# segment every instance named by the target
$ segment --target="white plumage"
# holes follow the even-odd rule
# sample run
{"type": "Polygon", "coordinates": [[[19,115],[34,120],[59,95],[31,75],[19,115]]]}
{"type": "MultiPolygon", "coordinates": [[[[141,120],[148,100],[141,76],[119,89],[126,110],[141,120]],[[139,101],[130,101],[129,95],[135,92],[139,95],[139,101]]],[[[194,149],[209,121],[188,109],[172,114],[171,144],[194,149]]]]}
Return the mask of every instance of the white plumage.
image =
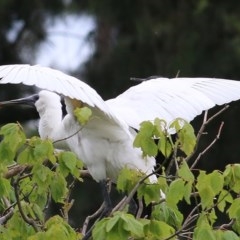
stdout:
{"type": "MultiPolygon", "coordinates": [[[[90,107],[93,113],[91,120],[78,133],[67,140],[68,147],[77,154],[80,159],[82,159],[93,177],[97,181],[104,180],[107,176],[116,181],[119,171],[125,166],[136,169],[148,174],[152,172],[155,164],[154,158],[149,157],[143,158],[140,149],[133,148],[133,141],[136,134],[134,129],[139,129],[139,124],[145,120],[152,120],[157,117],[164,119],[169,122],[179,117],[184,119],[190,121],[204,110],[236,100],[240,99],[240,82],[231,80],[207,78],[177,78],[173,79],[163,78],[158,78],[146,81],[136,86],[129,88],[127,91],[115,98],[105,101],[98,95],[96,91],[82,81],[56,70],[40,66],[18,65],[8,65],[4,66],[0,66],[0,84],[17,84],[22,83],[26,85],[33,85],[49,91],[41,91],[35,105],[40,115],[39,131],[41,138],[50,138],[54,140],[65,138],[79,131],[80,127],[73,114],[74,107],[72,99],[79,100],[78,105],[90,107]],[[60,98],[57,94],[64,95],[68,113],[62,120],[62,112],[60,102],[60,98]]],[[[155,175],[151,180],[155,181],[155,175]]]]}

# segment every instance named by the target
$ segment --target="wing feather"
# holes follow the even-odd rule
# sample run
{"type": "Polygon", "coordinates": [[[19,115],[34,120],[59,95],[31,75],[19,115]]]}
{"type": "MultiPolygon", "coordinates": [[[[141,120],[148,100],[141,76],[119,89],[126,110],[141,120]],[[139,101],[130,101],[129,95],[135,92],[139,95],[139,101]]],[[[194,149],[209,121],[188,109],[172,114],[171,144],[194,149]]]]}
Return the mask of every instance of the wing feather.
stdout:
{"type": "Polygon", "coordinates": [[[170,122],[176,118],[180,117],[190,121],[205,110],[209,109],[215,106],[225,104],[240,99],[240,82],[232,80],[209,78],[176,78],[172,79],[164,78],[158,78],[143,82],[136,86],[130,88],[122,94],[117,97],[118,98],[108,100],[107,103],[111,108],[116,110],[127,123],[134,128],[138,129],[141,122],[145,120],[152,120],[157,117],[164,119],[168,122],[170,122]]]}
{"type": "Polygon", "coordinates": [[[85,83],[71,76],[67,75],[60,71],[45,67],[37,65],[33,66],[20,64],[22,65],[6,65],[0,66],[0,84],[17,84],[21,83],[27,85],[34,85],[39,88],[44,89],[55,92],[69,98],[76,99],[84,103],[90,107],[98,109],[99,114],[101,114],[101,117],[105,117],[105,120],[122,130],[125,131],[127,126],[125,122],[116,116],[115,114],[105,102],[98,94],[95,90],[85,83]]]}

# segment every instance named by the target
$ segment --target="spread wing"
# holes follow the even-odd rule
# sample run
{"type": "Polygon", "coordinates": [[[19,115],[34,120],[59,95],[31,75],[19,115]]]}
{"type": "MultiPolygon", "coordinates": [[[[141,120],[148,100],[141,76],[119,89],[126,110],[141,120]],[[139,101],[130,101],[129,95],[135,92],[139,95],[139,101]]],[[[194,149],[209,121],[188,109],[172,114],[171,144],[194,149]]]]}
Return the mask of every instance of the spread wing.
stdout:
{"type": "Polygon", "coordinates": [[[127,127],[126,123],[118,117],[115,114],[95,90],[85,83],[81,81],[76,78],[63,73],[63,72],[49,68],[37,65],[33,66],[20,64],[18,65],[6,65],[0,66],[0,84],[17,84],[21,83],[27,85],[33,85],[39,88],[55,92],[69,98],[79,100],[79,103],[83,102],[89,107],[91,108],[96,115],[95,117],[100,118],[105,121],[109,124],[111,124],[120,130],[126,131],[127,127]]]}
{"type": "Polygon", "coordinates": [[[79,80],[60,71],[45,67],[37,65],[34,66],[18,64],[20,65],[6,65],[0,66],[0,84],[6,84],[8,83],[13,84],[17,84],[21,83],[29,86],[34,85],[40,88],[55,92],[71,98],[80,100],[90,106],[96,106],[100,109],[104,109],[106,107],[104,102],[100,96],[96,92],[96,91],[85,83],[79,80]]]}
{"type": "Polygon", "coordinates": [[[225,104],[240,99],[240,82],[232,80],[209,78],[176,78],[172,79],[164,78],[158,78],[146,81],[145,81],[138,85],[130,88],[122,94],[115,98],[105,102],[110,106],[111,109],[115,109],[127,123],[129,125],[137,129],[138,129],[141,122],[145,120],[152,120],[157,117],[170,122],[176,118],[180,117],[188,121],[190,121],[205,110],[209,109],[215,106],[225,104]]]}

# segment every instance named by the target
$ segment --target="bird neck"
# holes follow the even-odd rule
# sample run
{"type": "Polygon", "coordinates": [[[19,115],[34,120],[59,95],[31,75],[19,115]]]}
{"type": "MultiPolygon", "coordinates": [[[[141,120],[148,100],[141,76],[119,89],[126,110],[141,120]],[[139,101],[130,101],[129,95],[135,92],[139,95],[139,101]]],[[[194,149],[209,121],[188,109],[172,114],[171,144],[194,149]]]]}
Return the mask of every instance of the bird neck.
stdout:
{"type": "Polygon", "coordinates": [[[39,113],[40,118],[39,123],[39,134],[42,139],[46,139],[48,138],[54,140],[52,141],[59,140],[61,131],[60,130],[62,123],[62,110],[60,102],[58,103],[60,104],[53,104],[55,105],[50,104],[45,106],[38,107],[37,109],[39,113]]]}

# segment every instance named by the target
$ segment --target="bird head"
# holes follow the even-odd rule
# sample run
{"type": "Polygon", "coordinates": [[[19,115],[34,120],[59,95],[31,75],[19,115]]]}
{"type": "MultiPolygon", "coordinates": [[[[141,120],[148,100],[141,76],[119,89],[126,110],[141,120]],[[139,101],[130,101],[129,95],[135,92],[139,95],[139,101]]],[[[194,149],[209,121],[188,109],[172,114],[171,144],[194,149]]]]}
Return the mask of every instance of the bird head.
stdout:
{"type": "Polygon", "coordinates": [[[6,101],[0,102],[0,108],[1,106],[12,105],[27,105],[32,107],[36,107],[36,108],[39,113],[44,112],[47,107],[50,108],[61,108],[61,104],[60,100],[61,100],[59,95],[53,92],[45,90],[43,90],[36,94],[32,95],[24,98],[22,98],[6,101]]]}
{"type": "Polygon", "coordinates": [[[4,101],[0,102],[0,107],[2,106],[11,105],[22,104],[31,106],[35,106],[36,101],[39,99],[39,95],[37,94],[36,94],[23,98],[16,99],[12,100],[4,101]]]}

